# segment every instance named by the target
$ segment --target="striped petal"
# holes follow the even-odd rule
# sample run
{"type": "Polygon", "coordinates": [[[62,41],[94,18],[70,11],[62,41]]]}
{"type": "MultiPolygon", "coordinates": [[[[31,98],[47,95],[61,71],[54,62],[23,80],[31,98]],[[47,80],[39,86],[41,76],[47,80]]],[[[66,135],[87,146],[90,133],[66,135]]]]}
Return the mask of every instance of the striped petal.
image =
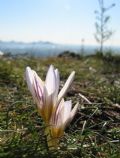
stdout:
{"type": "Polygon", "coordinates": [[[44,95],[43,88],[44,90],[44,85],[42,81],[38,76],[35,71],[34,73],[34,77],[33,86],[35,94],[35,96],[34,97],[37,103],[37,105],[41,107],[41,109],[44,103],[44,95]]]}

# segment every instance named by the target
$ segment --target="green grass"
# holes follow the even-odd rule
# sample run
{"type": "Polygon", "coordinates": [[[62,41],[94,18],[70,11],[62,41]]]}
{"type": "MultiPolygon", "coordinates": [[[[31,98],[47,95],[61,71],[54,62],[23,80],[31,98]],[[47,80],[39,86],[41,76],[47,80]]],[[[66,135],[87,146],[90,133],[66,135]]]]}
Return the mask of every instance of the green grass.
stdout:
{"type": "Polygon", "coordinates": [[[28,57],[24,58],[13,58],[1,57],[0,60],[0,158],[37,158],[39,157],[44,158],[49,157],[54,158],[58,157],[65,158],[76,158],[80,157],[85,158],[120,158],[120,56],[115,57],[110,55],[104,56],[99,56],[92,56],[79,58],[65,57],[44,58],[44,59],[28,57]],[[61,85],[64,83],[71,71],[76,70],[76,76],[72,85],[67,94],[66,99],[72,99],[74,104],[79,100],[80,107],[75,117],[68,128],[66,130],[62,139],[61,137],[60,149],[53,152],[49,151],[46,142],[46,137],[44,134],[45,127],[41,118],[37,112],[36,106],[33,101],[32,97],[28,90],[24,77],[25,69],[28,65],[38,73],[40,77],[44,80],[46,75],[47,70],[50,64],[52,64],[59,69],[61,78],[61,85]],[[88,105],[79,95],[79,92],[84,95],[93,103],[88,105]]]}

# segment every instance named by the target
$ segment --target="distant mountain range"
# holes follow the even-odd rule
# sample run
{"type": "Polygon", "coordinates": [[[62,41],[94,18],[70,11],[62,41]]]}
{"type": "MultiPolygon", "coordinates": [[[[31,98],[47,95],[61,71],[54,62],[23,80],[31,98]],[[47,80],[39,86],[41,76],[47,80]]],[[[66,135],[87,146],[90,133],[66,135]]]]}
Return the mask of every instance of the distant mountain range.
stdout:
{"type": "MultiPolygon", "coordinates": [[[[67,45],[59,44],[48,42],[39,41],[37,42],[32,42],[28,43],[22,42],[10,41],[8,42],[4,41],[0,41],[0,51],[1,51],[5,53],[10,53],[14,55],[21,54],[25,54],[37,56],[52,56],[57,55],[65,51],[69,51],[77,53],[81,53],[81,52],[81,50],[85,51],[83,52],[82,53],[89,54],[94,53],[97,48],[96,46],[87,46],[81,47],[81,45],[67,45]]],[[[120,47],[116,47],[112,49],[116,50],[114,51],[120,52],[120,47]]]]}
{"type": "Polygon", "coordinates": [[[80,49],[80,47],[77,47],[73,48],[69,46],[64,45],[56,44],[49,42],[45,42],[41,41],[37,42],[32,42],[28,43],[22,42],[9,41],[9,42],[0,41],[0,51],[1,51],[5,53],[10,53],[14,55],[19,54],[26,54],[26,53],[30,55],[39,56],[51,56],[56,55],[62,52],[67,50],[76,51],[78,52],[78,49],[80,49]]]}

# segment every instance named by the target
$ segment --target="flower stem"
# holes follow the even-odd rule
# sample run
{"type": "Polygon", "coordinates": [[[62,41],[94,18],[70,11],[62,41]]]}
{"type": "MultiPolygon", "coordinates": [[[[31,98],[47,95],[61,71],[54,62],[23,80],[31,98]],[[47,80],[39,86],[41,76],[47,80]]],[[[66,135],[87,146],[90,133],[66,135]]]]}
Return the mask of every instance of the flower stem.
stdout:
{"type": "Polygon", "coordinates": [[[48,125],[45,129],[45,134],[47,137],[47,142],[49,149],[50,150],[54,150],[58,149],[59,145],[59,139],[57,138],[53,138],[51,135],[50,125],[49,127],[48,125]]]}

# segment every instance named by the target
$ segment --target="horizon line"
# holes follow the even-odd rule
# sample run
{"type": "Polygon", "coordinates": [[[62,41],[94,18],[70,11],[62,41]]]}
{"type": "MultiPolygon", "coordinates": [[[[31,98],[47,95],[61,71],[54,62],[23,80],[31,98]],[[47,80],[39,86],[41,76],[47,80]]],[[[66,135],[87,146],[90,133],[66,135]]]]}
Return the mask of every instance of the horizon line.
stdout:
{"type": "MultiPolygon", "coordinates": [[[[0,40],[0,42],[8,42],[23,43],[27,44],[32,43],[40,43],[38,42],[48,43],[54,44],[58,45],[56,44],[61,45],[66,45],[79,46],[83,45],[84,46],[90,46],[99,47],[100,46],[98,42],[98,44],[96,43],[88,43],[90,44],[86,43],[88,44],[84,43],[85,44],[81,43],[77,44],[79,43],[69,43],[55,42],[47,40],[34,40],[30,41],[18,40],[14,40],[10,39],[12,40],[0,40]]],[[[120,45],[118,44],[112,44],[114,45],[108,44],[104,44],[104,47],[120,47],[120,45]]]]}

